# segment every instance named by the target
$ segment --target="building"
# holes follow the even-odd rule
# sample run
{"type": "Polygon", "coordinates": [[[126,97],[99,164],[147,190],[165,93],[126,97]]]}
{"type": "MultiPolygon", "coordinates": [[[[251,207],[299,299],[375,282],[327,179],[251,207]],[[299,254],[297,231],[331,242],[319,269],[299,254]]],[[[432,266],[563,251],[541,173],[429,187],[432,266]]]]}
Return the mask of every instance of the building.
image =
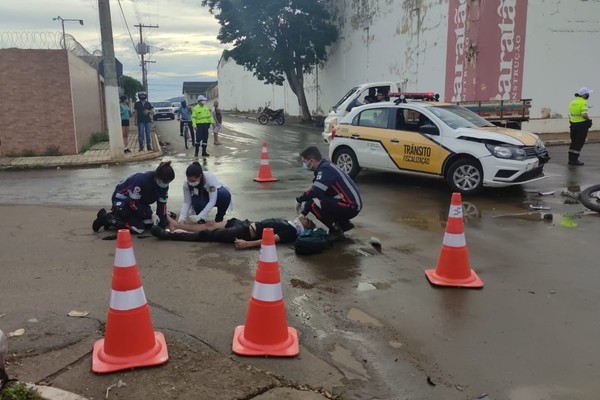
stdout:
{"type": "Polygon", "coordinates": [[[68,50],[60,49],[23,49],[9,48],[0,50],[0,110],[0,157],[23,154],[36,155],[77,154],[88,141],[93,132],[106,131],[102,80],[97,70],[68,50]]]}
{"type": "Polygon", "coordinates": [[[213,98],[218,97],[217,81],[203,81],[201,82],[183,82],[182,93],[185,97],[186,102],[189,104],[196,103],[198,95],[203,95],[209,99],[213,98]]]}
{"type": "MultiPolygon", "coordinates": [[[[395,81],[408,91],[436,91],[446,101],[532,98],[532,119],[524,128],[537,132],[568,131],[567,109],[575,91],[582,86],[600,89],[600,76],[597,71],[600,55],[589,47],[600,39],[599,17],[600,3],[588,1],[533,0],[335,0],[329,3],[335,24],[339,29],[339,40],[330,47],[327,63],[305,78],[305,90],[311,113],[322,116],[351,88],[359,83],[373,81],[395,81]]],[[[283,108],[291,115],[301,115],[297,100],[287,84],[283,86],[265,85],[233,61],[222,58],[218,65],[219,97],[221,108],[230,110],[253,111],[269,102],[272,108],[283,108]]]]}

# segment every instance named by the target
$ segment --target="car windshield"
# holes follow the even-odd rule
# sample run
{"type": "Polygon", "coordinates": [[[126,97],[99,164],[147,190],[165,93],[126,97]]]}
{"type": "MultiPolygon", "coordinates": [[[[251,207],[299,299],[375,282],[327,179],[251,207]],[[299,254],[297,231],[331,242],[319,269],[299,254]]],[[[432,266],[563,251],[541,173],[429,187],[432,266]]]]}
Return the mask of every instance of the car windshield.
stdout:
{"type": "Polygon", "coordinates": [[[337,108],[342,104],[351,96],[358,90],[358,87],[354,87],[339,100],[332,108],[332,110],[337,111],[337,108]]]}
{"type": "Polygon", "coordinates": [[[154,102],[154,107],[171,107],[171,103],[167,102],[156,102],[155,104],[154,102]]]}
{"type": "Polygon", "coordinates": [[[495,126],[472,111],[460,106],[454,105],[450,105],[448,106],[433,106],[428,108],[432,113],[438,117],[445,123],[453,129],[464,128],[489,127],[495,126]]]}

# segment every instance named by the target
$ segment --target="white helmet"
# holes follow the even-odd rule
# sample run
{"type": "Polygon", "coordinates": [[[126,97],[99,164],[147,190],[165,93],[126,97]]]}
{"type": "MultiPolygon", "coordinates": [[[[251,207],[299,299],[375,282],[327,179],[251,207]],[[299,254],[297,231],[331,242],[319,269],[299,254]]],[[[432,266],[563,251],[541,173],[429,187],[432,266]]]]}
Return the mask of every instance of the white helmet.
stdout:
{"type": "Polygon", "coordinates": [[[200,94],[197,98],[198,101],[205,101],[207,100],[205,96],[201,95],[200,94]]]}

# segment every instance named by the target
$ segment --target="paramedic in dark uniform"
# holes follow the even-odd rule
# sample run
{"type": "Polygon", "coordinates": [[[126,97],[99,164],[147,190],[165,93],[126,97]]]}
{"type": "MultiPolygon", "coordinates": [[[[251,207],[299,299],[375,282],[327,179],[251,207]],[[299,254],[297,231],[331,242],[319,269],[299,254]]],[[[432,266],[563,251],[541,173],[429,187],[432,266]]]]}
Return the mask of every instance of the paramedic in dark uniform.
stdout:
{"type": "Polygon", "coordinates": [[[307,229],[315,229],[315,223],[307,217],[299,217],[293,220],[274,218],[253,222],[233,218],[226,221],[201,224],[184,224],[168,218],[169,231],[158,225],[152,226],[151,233],[162,240],[169,240],[195,242],[211,242],[234,243],[237,249],[256,247],[261,246],[262,233],[265,228],[273,228],[275,243],[293,243],[302,232],[307,229]]]}
{"type": "Polygon", "coordinates": [[[112,210],[108,214],[104,208],[98,212],[97,217],[92,226],[96,232],[103,226],[107,229],[113,228],[118,229],[128,229],[135,233],[142,233],[156,221],[161,226],[167,226],[167,203],[169,183],[174,179],[175,175],[169,161],[160,163],[156,170],[134,174],[118,184],[112,196],[112,210]],[[157,202],[156,211],[156,217],[154,217],[150,205],[157,202]]]}
{"type": "Polygon", "coordinates": [[[297,203],[304,203],[300,213],[305,216],[310,212],[325,225],[329,228],[329,234],[337,238],[343,238],[343,232],[350,230],[355,226],[349,221],[358,215],[362,208],[362,203],[357,186],[351,178],[336,165],[322,158],[321,154],[316,147],[312,146],[305,149],[300,155],[302,159],[304,169],[314,171],[313,185],[304,193],[296,198],[297,203]]]}

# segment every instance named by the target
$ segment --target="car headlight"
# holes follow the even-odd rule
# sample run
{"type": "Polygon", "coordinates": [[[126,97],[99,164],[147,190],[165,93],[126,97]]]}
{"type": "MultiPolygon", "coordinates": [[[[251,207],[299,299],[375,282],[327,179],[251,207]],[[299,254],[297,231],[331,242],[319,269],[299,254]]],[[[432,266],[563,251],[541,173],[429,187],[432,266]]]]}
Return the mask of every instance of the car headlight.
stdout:
{"type": "Polygon", "coordinates": [[[526,155],[525,150],[515,147],[503,145],[486,144],[487,149],[489,150],[494,157],[505,159],[524,160],[526,159],[526,155]]]}

